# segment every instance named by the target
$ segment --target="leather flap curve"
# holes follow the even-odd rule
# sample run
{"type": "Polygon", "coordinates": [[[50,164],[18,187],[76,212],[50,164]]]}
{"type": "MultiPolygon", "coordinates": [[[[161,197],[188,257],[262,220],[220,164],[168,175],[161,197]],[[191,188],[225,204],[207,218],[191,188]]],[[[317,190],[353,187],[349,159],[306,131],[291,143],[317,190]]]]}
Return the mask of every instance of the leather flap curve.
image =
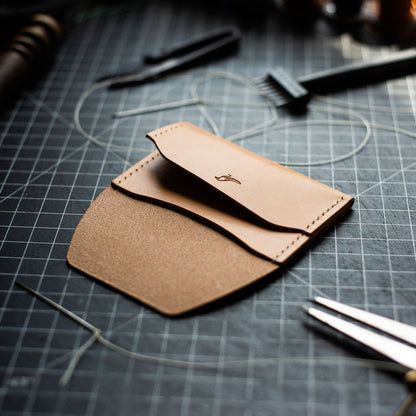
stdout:
{"type": "Polygon", "coordinates": [[[353,202],[353,198],[347,195],[240,147],[193,125],[187,122],[180,122],[155,130],[147,135],[156,145],[163,157],[184,169],[241,205],[252,213],[273,226],[296,230],[310,235],[324,222],[328,220],[353,202]]]}
{"type": "Polygon", "coordinates": [[[159,152],[155,151],[112,181],[113,186],[125,193],[180,209],[193,217],[198,217],[224,231],[242,243],[251,250],[277,263],[282,263],[310,238],[298,231],[284,231],[269,227],[242,207],[200,180],[162,157],[159,152]]]}

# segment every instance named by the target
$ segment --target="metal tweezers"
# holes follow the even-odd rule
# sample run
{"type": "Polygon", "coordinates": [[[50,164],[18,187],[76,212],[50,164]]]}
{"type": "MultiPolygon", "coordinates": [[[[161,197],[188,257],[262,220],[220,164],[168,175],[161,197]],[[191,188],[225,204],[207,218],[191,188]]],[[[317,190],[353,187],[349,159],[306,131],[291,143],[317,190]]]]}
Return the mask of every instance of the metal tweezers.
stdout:
{"type": "Polygon", "coordinates": [[[132,84],[140,84],[152,80],[161,76],[187,67],[207,59],[218,58],[237,50],[241,36],[239,31],[234,27],[226,27],[205,34],[197,38],[173,47],[158,54],[150,55],[146,55],[144,59],[144,64],[127,72],[104,75],[96,81],[109,81],[109,88],[118,88],[128,86],[132,84]]]}
{"type": "Polygon", "coordinates": [[[311,316],[355,340],[360,342],[365,345],[409,369],[405,376],[405,379],[410,391],[410,395],[395,415],[404,415],[416,400],[416,347],[416,327],[403,323],[369,312],[321,297],[314,297],[313,302],[379,330],[405,342],[405,343],[375,332],[332,315],[316,308],[308,306],[304,306],[304,310],[311,316]]]}

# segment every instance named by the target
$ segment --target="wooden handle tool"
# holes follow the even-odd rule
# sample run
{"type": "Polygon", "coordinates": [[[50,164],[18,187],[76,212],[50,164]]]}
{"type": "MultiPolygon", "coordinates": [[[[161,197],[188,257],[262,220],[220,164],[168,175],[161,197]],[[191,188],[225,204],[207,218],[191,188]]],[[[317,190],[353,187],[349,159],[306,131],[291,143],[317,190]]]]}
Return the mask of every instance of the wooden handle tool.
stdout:
{"type": "Polygon", "coordinates": [[[21,29],[18,34],[13,37],[0,55],[0,107],[4,107],[26,84],[50,59],[55,48],[62,35],[61,25],[52,16],[44,14],[37,14],[32,16],[28,24],[21,29]]]}

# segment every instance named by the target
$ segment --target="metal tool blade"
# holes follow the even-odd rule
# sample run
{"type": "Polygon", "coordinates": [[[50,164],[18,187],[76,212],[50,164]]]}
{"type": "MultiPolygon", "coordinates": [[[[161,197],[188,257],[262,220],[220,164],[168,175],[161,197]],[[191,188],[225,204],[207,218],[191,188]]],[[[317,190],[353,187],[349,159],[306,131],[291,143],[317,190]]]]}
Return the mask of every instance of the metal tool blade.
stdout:
{"type": "Polygon", "coordinates": [[[344,315],[383,331],[384,332],[394,336],[416,346],[416,327],[385,317],[347,305],[328,299],[321,297],[317,297],[312,300],[316,303],[338,312],[344,315]]]}
{"type": "Polygon", "coordinates": [[[311,316],[355,340],[360,342],[396,362],[414,370],[416,369],[416,349],[403,343],[379,334],[349,322],[312,307],[305,307],[305,311],[311,316]]]}

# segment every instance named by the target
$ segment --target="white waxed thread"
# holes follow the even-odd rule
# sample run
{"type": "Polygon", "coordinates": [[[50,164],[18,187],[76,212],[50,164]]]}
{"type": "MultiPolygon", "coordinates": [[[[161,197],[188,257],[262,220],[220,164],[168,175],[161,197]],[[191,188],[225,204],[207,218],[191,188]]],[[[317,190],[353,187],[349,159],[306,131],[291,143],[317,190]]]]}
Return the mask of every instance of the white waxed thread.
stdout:
{"type": "MultiPolygon", "coordinates": [[[[367,144],[371,137],[371,124],[364,117],[359,114],[354,112],[353,114],[361,120],[361,123],[350,121],[332,120],[330,125],[363,126],[366,128],[366,133],[363,140],[356,148],[349,152],[340,156],[329,159],[310,162],[286,162],[281,161],[277,163],[288,165],[286,166],[316,166],[333,163],[345,160],[359,153],[367,144]]],[[[263,131],[282,129],[289,127],[293,127],[305,125],[315,125],[328,124],[328,120],[310,120],[308,121],[291,122],[266,129],[263,131]]],[[[240,140],[240,136],[234,139],[230,141],[240,140]]],[[[251,135],[259,134],[256,132],[251,135]]]]}
{"type": "Polygon", "coordinates": [[[413,115],[414,111],[408,107],[393,107],[395,108],[384,106],[379,106],[367,104],[362,104],[346,102],[342,100],[319,95],[314,95],[314,99],[342,107],[349,108],[357,109],[365,111],[391,112],[402,113],[409,113],[413,115]]]}
{"type": "MultiPolygon", "coordinates": [[[[130,110],[125,110],[114,113],[113,118],[122,118],[129,117],[146,114],[154,112],[162,111],[200,104],[207,106],[218,106],[218,102],[213,100],[213,96],[207,97],[209,98],[190,99],[152,106],[135,108],[130,110]]],[[[237,108],[241,108],[244,106],[239,102],[228,102],[226,107],[237,108]]],[[[268,108],[267,104],[256,103],[252,103],[248,105],[251,108],[268,108]]]]}
{"type": "MultiPolygon", "coordinates": [[[[83,355],[96,341],[105,347],[111,350],[129,358],[150,363],[166,365],[182,368],[209,369],[243,368],[249,366],[255,366],[285,363],[307,362],[308,364],[312,359],[315,363],[322,361],[339,365],[339,358],[333,357],[293,357],[259,358],[244,360],[231,360],[227,361],[220,357],[217,362],[199,362],[171,359],[143,354],[128,350],[114,343],[103,336],[101,330],[90,323],[56,302],[37,291],[19,282],[15,282],[20,286],[49,305],[61,312],[91,332],[92,336],[76,350],[59,382],[60,386],[65,386],[69,382],[76,367],[83,355]]],[[[362,365],[385,369],[392,371],[404,372],[405,368],[402,365],[389,361],[361,359],[350,359],[345,362],[351,365],[362,365]]]]}
{"type": "Polygon", "coordinates": [[[59,380],[59,384],[65,387],[70,380],[74,372],[79,361],[87,350],[99,339],[100,335],[100,331],[93,331],[93,335],[83,344],[78,348],[69,363],[65,371],[59,380]]]}
{"type": "MultiPolygon", "coordinates": [[[[300,363],[313,361],[316,362],[325,362],[339,365],[339,359],[335,357],[302,357],[289,357],[259,358],[243,360],[232,360],[226,361],[221,357],[215,362],[200,362],[172,359],[148,355],[128,350],[114,343],[103,336],[102,331],[81,317],[37,291],[19,283],[18,284],[37,297],[58,310],[91,332],[92,336],[76,350],[59,382],[62,387],[66,386],[70,380],[75,370],[77,365],[84,354],[96,341],[105,347],[115,352],[128,358],[149,363],[165,365],[186,369],[191,368],[203,370],[214,370],[232,368],[244,368],[250,366],[257,366],[284,363],[300,363]]],[[[350,365],[367,366],[371,366],[377,368],[387,369],[391,371],[403,372],[404,368],[402,365],[388,361],[360,359],[349,359],[345,362],[350,365]]]]}
{"type": "MultiPolygon", "coordinates": [[[[223,357],[218,357],[218,361],[214,362],[190,361],[172,359],[148,355],[128,350],[114,343],[103,336],[99,330],[93,331],[93,335],[79,348],[71,360],[67,368],[59,382],[61,386],[67,385],[78,363],[82,356],[96,341],[105,347],[125,357],[143,362],[157,364],[186,369],[191,368],[202,370],[213,370],[239,368],[243,368],[251,366],[257,366],[276,365],[280,363],[296,363],[311,362],[311,357],[287,357],[265,358],[259,358],[243,360],[224,360],[223,357]]],[[[349,359],[345,362],[350,365],[362,366],[366,366],[400,372],[404,372],[404,367],[398,364],[388,361],[360,359],[349,359]]],[[[335,357],[312,357],[313,361],[331,363],[339,365],[339,358],[335,357]]]]}
{"type": "MultiPolygon", "coordinates": [[[[74,111],[74,124],[79,133],[85,138],[105,150],[111,149],[126,150],[130,150],[129,146],[123,146],[112,144],[102,142],[94,137],[86,131],[85,131],[80,122],[80,115],[82,107],[87,99],[95,92],[112,84],[112,80],[107,80],[94,84],[81,95],[76,104],[74,111]]],[[[145,151],[148,149],[136,149],[135,150],[145,151]]]]}
{"type": "Polygon", "coordinates": [[[187,106],[194,105],[204,102],[200,99],[189,99],[180,101],[172,102],[168,104],[163,104],[141,108],[134,109],[130,110],[116,112],[114,115],[115,118],[121,118],[140,115],[172,109],[181,108],[187,106]]]}
{"type": "MultiPolygon", "coordinates": [[[[262,92],[258,90],[250,79],[239,75],[226,72],[219,72],[208,73],[203,77],[197,79],[191,84],[190,91],[194,99],[164,104],[159,106],[154,106],[138,109],[129,110],[121,113],[127,113],[127,116],[135,114],[142,114],[165,110],[169,109],[178,108],[189,105],[196,105],[199,110],[215,134],[220,135],[216,124],[201,104],[203,103],[197,92],[197,88],[202,82],[212,78],[219,77],[228,78],[241,83],[245,85],[258,95],[265,96],[262,92]]],[[[81,110],[86,100],[94,93],[100,89],[110,86],[115,79],[111,79],[94,84],[84,92],[78,100],[74,112],[74,123],[76,128],[83,137],[104,149],[132,150],[128,147],[101,142],[84,130],[80,122],[80,118],[81,110]]],[[[267,124],[272,125],[277,119],[277,112],[273,104],[269,100],[268,107],[274,116],[268,121],[253,127],[248,130],[249,133],[254,129],[264,128],[267,124]]],[[[134,148],[133,150],[140,151],[147,151],[147,149],[139,148],[134,148]]],[[[113,115],[118,118],[118,113],[113,115]]]]}
{"type": "MultiPolygon", "coordinates": [[[[194,105],[196,106],[214,133],[221,136],[216,124],[203,105],[212,104],[208,101],[198,96],[197,89],[199,85],[211,79],[222,77],[242,83],[258,95],[264,97],[273,116],[268,120],[227,138],[231,142],[255,136],[259,134],[291,127],[297,127],[303,125],[313,125],[324,124],[354,126],[361,125],[365,127],[366,131],[364,138],[359,145],[350,152],[334,158],[310,162],[295,162],[279,161],[278,163],[290,166],[316,166],[339,162],[355,156],[366,146],[371,137],[372,128],[388,130],[404,134],[416,139],[416,134],[407,130],[395,127],[371,123],[361,114],[351,109],[354,108],[378,111],[393,111],[389,108],[381,106],[369,106],[347,103],[334,99],[321,96],[317,96],[318,100],[327,102],[336,105],[349,108],[349,111],[333,110],[325,110],[330,113],[342,113],[360,118],[361,122],[335,120],[327,121],[307,120],[296,122],[291,122],[279,125],[275,124],[278,118],[276,107],[272,103],[262,91],[258,90],[252,79],[236,74],[222,71],[210,72],[195,80],[190,87],[191,99],[119,112],[113,115],[117,118],[143,114],[194,105]]],[[[102,142],[85,131],[80,124],[80,114],[82,106],[88,97],[96,91],[111,84],[113,80],[108,80],[95,84],[83,93],[77,103],[74,113],[74,122],[77,129],[86,139],[105,149],[112,148],[122,150],[132,150],[127,147],[102,142]]],[[[398,111],[409,112],[409,109],[398,108],[398,111]]],[[[134,148],[133,150],[146,151],[148,149],[134,148]]],[[[243,107],[242,105],[232,104],[236,107],[243,107]]]]}
{"type": "MultiPolygon", "coordinates": [[[[253,81],[245,77],[227,72],[221,71],[214,72],[211,72],[193,82],[190,87],[190,92],[194,100],[200,100],[197,90],[199,85],[213,78],[221,78],[230,79],[234,81],[242,83],[254,93],[261,96],[267,97],[254,85],[253,81]]],[[[277,109],[270,100],[267,100],[268,107],[272,113],[272,117],[267,121],[254,126],[239,134],[245,134],[245,135],[259,131],[269,126],[271,126],[277,121],[278,117],[277,109]]],[[[218,136],[222,136],[218,129],[215,122],[200,102],[197,106],[199,110],[207,122],[211,127],[212,131],[218,136]]]]}

